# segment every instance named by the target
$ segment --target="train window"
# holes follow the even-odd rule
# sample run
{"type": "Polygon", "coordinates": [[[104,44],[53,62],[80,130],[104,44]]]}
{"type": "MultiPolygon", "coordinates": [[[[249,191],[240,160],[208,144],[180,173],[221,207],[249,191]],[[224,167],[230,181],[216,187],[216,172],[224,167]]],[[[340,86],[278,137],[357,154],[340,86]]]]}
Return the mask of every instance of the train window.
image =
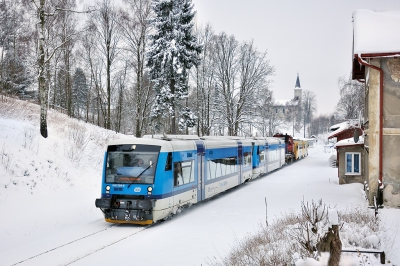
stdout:
{"type": "Polygon", "coordinates": [[[245,152],[244,155],[244,166],[251,166],[252,159],[251,156],[251,152],[245,152]]]}
{"type": "Polygon", "coordinates": [[[170,151],[167,156],[166,164],[165,169],[166,171],[171,170],[172,170],[172,154],[170,151]]]}
{"type": "Polygon", "coordinates": [[[209,177],[208,175],[208,179],[213,179],[227,175],[238,171],[237,170],[236,164],[237,166],[237,158],[236,156],[234,157],[229,157],[210,160],[207,162],[209,177]]]}
{"type": "Polygon", "coordinates": [[[182,167],[181,162],[177,162],[175,163],[174,164],[174,186],[178,186],[183,184],[182,167]]]}
{"type": "Polygon", "coordinates": [[[174,186],[179,186],[193,182],[194,182],[194,173],[193,160],[189,161],[179,162],[174,162],[174,186]]]}
{"type": "Polygon", "coordinates": [[[266,157],[265,159],[266,155],[265,157],[265,151],[263,151],[265,150],[261,151],[260,155],[259,159],[260,157],[260,163],[265,161],[266,157]]]}
{"type": "Polygon", "coordinates": [[[114,149],[107,152],[107,163],[105,171],[105,181],[108,183],[116,183],[129,184],[136,183],[151,184],[154,182],[154,178],[158,155],[158,152],[146,151],[133,151],[135,150],[127,151],[123,151],[114,149]]]}

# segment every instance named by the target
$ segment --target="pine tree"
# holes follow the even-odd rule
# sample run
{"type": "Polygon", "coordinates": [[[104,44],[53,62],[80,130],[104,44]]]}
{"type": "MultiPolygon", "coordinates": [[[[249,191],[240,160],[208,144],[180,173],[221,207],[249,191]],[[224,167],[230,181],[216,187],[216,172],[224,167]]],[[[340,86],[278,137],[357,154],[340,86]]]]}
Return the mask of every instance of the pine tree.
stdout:
{"type": "Polygon", "coordinates": [[[72,95],[74,108],[74,116],[79,118],[83,116],[83,112],[81,111],[84,111],[86,107],[88,99],[88,88],[84,71],[80,68],[76,68],[73,78],[72,95]]]}
{"type": "Polygon", "coordinates": [[[150,36],[151,43],[151,47],[148,54],[148,66],[150,69],[150,74],[156,94],[156,99],[152,111],[152,119],[159,118],[169,114],[172,118],[171,129],[171,133],[176,134],[176,115],[181,107],[180,117],[184,120],[180,120],[180,125],[192,126],[194,116],[188,107],[182,105],[182,99],[187,98],[188,94],[188,83],[189,71],[191,67],[199,65],[200,61],[199,54],[201,51],[201,47],[192,31],[193,27],[193,18],[195,14],[191,0],[155,0],[153,6],[153,10],[155,14],[155,18],[152,22],[155,28],[155,33],[150,36]]]}

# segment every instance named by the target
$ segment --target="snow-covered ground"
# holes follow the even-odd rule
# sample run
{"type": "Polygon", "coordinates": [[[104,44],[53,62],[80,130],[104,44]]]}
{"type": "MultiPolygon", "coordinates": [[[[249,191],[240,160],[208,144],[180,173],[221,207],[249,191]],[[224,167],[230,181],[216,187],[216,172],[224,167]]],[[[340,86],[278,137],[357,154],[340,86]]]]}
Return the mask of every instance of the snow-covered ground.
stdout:
{"type": "MultiPolygon", "coordinates": [[[[125,137],[73,119],[55,112],[50,112],[48,140],[41,137],[37,126],[39,109],[34,105],[11,100],[5,103],[0,101],[0,208],[2,216],[0,220],[0,265],[87,265],[206,265],[211,259],[224,257],[242,239],[256,232],[266,219],[265,199],[268,204],[268,222],[290,211],[299,211],[302,201],[322,200],[326,204],[339,210],[359,207],[367,209],[361,184],[338,185],[337,170],[329,166],[328,161],[331,154],[325,152],[322,145],[311,149],[307,158],[181,212],[171,220],[149,227],[109,224],[104,221],[102,214],[94,205],[94,201],[100,194],[101,167],[105,144],[109,139],[125,137]]],[[[400,232],[396,232],[400,224],[400,209],[384,209],[379,211],[385,226],[378,236],[383,243],[387,259],[391,261],[391,265],[400,265],[400,240],[400,232]]],[[[323,265],[315,262],[307,265],[323,265]]],[[[372,265],[380,265],[372,260],[372,265]]]]}

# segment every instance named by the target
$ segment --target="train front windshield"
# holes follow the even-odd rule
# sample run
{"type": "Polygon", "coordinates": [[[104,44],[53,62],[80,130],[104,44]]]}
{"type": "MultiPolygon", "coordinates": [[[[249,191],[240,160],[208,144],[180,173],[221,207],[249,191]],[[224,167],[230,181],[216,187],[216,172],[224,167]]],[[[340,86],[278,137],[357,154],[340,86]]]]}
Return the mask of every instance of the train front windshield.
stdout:
{"type": "Polygon", "coordinates": [[[128,145],[110,145],[107,151],[105,179],[107,183],[132,184],[132,183],[153,184],[154,182],[155,171],[160,148],[159,146],[145,145],[137,145],[132,144],[128,145]]]}

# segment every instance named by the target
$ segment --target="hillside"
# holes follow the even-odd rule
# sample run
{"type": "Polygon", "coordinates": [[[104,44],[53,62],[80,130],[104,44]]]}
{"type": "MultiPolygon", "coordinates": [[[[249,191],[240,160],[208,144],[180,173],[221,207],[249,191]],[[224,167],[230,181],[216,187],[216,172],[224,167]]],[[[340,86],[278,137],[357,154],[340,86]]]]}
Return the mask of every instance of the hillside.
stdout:
{"type": "Polygon", "coordinates": [[[51,234],[57,231],[57,227],[69,227],[80,223],[82,219],[82,212],[89,216],[101,217],[101,213],[94,207],[94,201],[100,192],[100,182],[105,143],[111,139],[122,137],[121,135],[69,117],[63,114],[50,110],[48,118],[49,137],[45,139],[39,135],[39,105],[8,98],[6,102],[0,101],[0,206],[4,217],[0,221],[0,237],[6,245],[0,245],[0,252],[19,244],[28,242],[39,237],[45,237],[39,227],[47,227],[46,233],[51,234]],[[21,225],[10,228],[3,226],[11,222],[21,225]],[[69,197],[72,202],[81,202],[81,205],[69,204],[69,197]]]}

